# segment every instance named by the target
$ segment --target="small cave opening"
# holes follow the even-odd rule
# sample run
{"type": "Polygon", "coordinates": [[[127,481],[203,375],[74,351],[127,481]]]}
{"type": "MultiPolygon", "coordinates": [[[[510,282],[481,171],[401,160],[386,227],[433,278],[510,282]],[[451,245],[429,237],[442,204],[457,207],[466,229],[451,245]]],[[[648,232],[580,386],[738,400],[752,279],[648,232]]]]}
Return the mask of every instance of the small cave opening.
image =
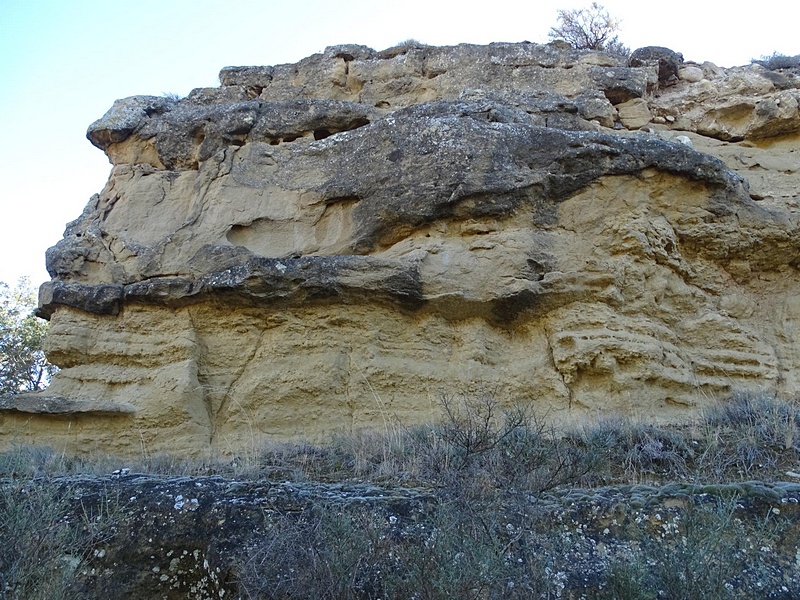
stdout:
{"type": "Polygon", "coordinates": [[[260,96],[263,91],[263,86],[250,86],[246,88],[245,92],[248,99],[254,99],[260,96]]]}
{"type": "Polygon", "coordinates": [[[324,128],[320,128],[313,131],[313,136],[315,140],[321,140],[329,137],[333,133],[328,129],[324,128]]]}
{"type": "Polygon", "coordinates": [[[144,109],[145,115],[148,117],[160,116],[164,114],[169,110],[162,106],[151,106],[144,109]]]}

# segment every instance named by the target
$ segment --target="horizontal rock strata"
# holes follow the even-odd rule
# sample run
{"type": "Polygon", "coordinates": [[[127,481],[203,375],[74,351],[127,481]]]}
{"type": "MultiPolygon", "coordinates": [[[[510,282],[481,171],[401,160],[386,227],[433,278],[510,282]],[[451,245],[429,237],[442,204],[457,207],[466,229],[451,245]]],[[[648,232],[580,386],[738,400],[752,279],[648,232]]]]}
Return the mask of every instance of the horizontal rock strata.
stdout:
{"type": "Polygon", "coordinates": [[[267,437],[328,435],[334,431],[432,420],[442,394],[494,393],[504,402],[527,404],[560,423],[619,411],[646,419],[681,420],[736,388],[796,394],[800,356],[794,335],[800,323],[798,205],[799,75],[755,65],[726,70],[710,65],[677,64],[678,71],[660,78],[658,59],[628,63],[609,54],[525,43],[435,48],[411,44],[379,52],[360,46],[336,46],[293,65],[223,68],[220,87],[197,89],[184,99],[142,96],[121,100],[89,128],[88,137],[113,163],[110,180],[46,256],[52,280],[41,287],[39,315],[51,319],[47,356],[62,368],[44,396],[126,408],[83,411],[57,421],[20,400],[0,415],[2,440],[35,441],[126,452],[237,453],[267,437]]]}

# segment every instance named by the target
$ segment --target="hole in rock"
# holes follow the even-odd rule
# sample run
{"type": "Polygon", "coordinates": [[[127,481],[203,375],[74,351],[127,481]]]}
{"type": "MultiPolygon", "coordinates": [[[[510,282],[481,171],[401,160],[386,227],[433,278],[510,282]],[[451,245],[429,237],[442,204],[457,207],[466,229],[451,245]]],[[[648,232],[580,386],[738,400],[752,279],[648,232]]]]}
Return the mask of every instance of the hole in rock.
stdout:
{"type": "Polygon", "coordinates": [[[370,124],[369,120],[365,118],[361,118],[355,120],[351,123],[345,128],[342,130],[346,131],[350,131],[370,124]]]}
{"type": "Polygon", "coordinates": [[[245,92],[248,99],[253,99],[259,97],[263,90],[263,86],[250,86],[246,88],[245,92]]]}
{"type": "Polygon", "coordinates": [[[333,133],[329,130],[324,128],[320,128],[313,131],[313,136],[315,140],[321,140],[329,137],[333,133]]]}

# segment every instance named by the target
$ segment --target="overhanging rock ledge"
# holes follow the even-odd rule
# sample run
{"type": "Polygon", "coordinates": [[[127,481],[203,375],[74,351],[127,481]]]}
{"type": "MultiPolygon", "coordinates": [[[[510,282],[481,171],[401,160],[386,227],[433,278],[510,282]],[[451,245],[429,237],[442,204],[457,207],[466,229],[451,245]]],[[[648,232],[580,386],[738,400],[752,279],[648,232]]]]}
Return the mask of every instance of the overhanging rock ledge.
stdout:
{"type": "Polygon", "coordinates": [[[86,134],[113,164],[109,180],[46,256],[51,279],[41,287],[39,315],[51,320],[46,353],[62,369],[42,395],[0,404],[0,443],[46,443],[70,450],[130,453],[237,454],[269,438],[318,437],[342,430],[432,420],[441,394],[495,394],[502,403],[522,403],[561,424],[617,412],[666,422],[684,420],[735,389],[796,395],[800,365],[799,199],[800,75],[753,65],[728,69],[684,62],[667,83],[659,79],[658,62],[628,63],[618,56],[524,43],[433,47],[410,44],[380,52],[361,46],[335,46],[292,65],[223,68],[218,88],[199,88],[183,99],[141,96],[119,100],[86,134]],[[57,398],[76,409],[47,416],[57,398]]]}

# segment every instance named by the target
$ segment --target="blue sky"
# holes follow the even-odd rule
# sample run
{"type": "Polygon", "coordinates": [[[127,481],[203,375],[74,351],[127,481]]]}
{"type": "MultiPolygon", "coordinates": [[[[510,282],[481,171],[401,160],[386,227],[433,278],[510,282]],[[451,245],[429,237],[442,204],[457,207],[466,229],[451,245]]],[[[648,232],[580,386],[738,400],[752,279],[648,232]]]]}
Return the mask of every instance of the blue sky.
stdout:
{"type": "MultiPolygon", "coordinates": [[[[12,283],[21,275],[28,275],[36,286],[48,278],[44,265],[44,250],[61,239],[66,222],[78,217],[91,195],[102,190],[110,168],[105,156],[85,139],[86,126],[104,114],[115,99],[138,94],[188,93],[194,87],[217,86],[217,74],[223,66],[295,62],[334,43],[361,43],[381,50],[411,37],[429,44],[547,41],[547,31],[556,22],[557,9],[586,6],[589,2],[530,0],[523,2],[496,0],[472,5],[465,1],[408,0],[390,3],[377,0],[276,2],[268,0],[239,0],[231,3],[203,0],[105,0],[0,0],[0,280],[12,283]]],[[[749,63],[749,59],[777,51],[792,55],[800,53],[797,25],[800,20],[800,2],[775,0],[767,5],[749,3],[733,10],[729,3],[680,0],[658,3],[609,0],[600,3],[622,21],[621,41],[634,48],[645,45],[663,45],[683,53],[687,60],[709,60],[723,67],[749,63]]]]}

